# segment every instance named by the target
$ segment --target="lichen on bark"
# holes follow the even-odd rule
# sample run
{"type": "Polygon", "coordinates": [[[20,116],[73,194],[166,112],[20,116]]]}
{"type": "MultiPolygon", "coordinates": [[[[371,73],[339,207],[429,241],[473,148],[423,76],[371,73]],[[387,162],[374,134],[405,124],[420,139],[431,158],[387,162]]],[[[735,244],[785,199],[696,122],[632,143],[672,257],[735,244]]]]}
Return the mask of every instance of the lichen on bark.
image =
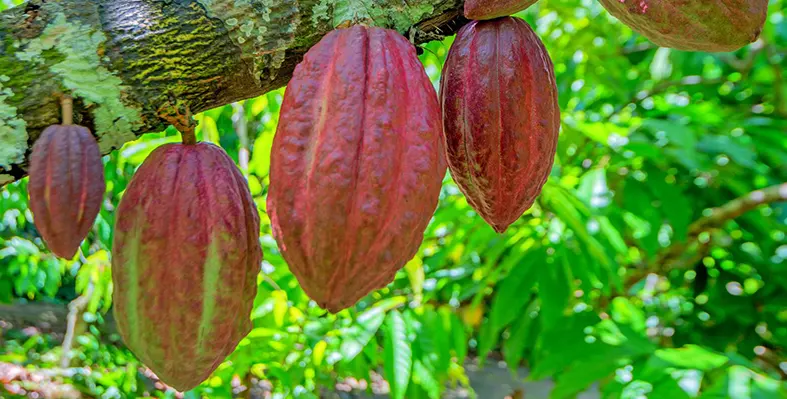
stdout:
{"type": "Polygon", "coordinates": [[[241,48],[241,57],[253,63],[254,67],[254,77],[260,79],[275,79],[278,71],[285,59],[287,50],[291,48],[300,22],[300,16],[297,0],[197,0],[206,10],[209,17],[218,19],[223,22],[234,44],[241,48]]]}
{"type": "Polygon", "coordinates": [[[347,21],[371,20],[375,26],[394,29],[404,34],[412,26],[435,11],[434,1],[426,0],[415,0],[398,3],[385,3],[378,0],[321,0],[313,7],[311,20],[314,25],[325,20],[330,21],[334,27],[338,26],[347,21]]]}
{"type": "Polygon", "coordinates": [[[25,50],[17,53],[17,58],[23,61],[34,62],[45,62],[41,52],[52,49],[57,50],[62,57],[62,61],[52,64],[50,68],[68,94],[80,98],[87,107],[91,107],[94,119],[95,131],[102,153],[116,148],[135,137],[134,132],[141,124],[140,111],[123,103],[123,81],[103,66],[99,55],[106,38],[103,32],[95,30],[90,26],[75,21],[70,23],[63,13],[57,13],[53,22],[49,24],[40,37],[21,43],[25,50]]]}
{"type": "MultiPolygon", "coordinates": [[[[15,94],[10,88],[4,88],[3,83],[11,79],[5,75],[0,75],[0,144],[0,170],[10,167],[13,163],[20,162],[24,159],[24,155],[27,149],[27,143],[28,137],[26,129],[26,122],[17,116],[17,108],[6,103],[6,100],[15,94]]],[[[1,181],[0,184],[7,183],[1,181]]]]}
{"type": "Polygon", "coordinates": [[[411,0],[407,2],[379,0],[97,0],[88,2],[80,0],[30,0],[23,5],[0,12],[0,71],[10,79],[0,84],[0,173],[17,180],[27,175],[29,149],[43,130],[61,120],[59,100],[65,94],[74,96],[74,121],[95,132],[105,154],[144,133],[164,130],[169,123],[161,114],[171,113],[175,104],[186,104],[193,114],[241,100],[258,96],[285,85],[305,52],[340,22],[348,21],[392,28],[406,34],[416,26],[415,42],[431,40],[430,33],[450,34],[462,25],[459,0],[411,0]]]}

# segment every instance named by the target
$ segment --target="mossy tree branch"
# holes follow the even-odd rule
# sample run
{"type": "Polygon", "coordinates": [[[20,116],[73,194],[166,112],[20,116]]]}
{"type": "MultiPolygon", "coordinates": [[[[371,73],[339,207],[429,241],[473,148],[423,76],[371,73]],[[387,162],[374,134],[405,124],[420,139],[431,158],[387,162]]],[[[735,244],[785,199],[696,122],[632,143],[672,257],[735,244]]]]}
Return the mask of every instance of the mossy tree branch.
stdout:
{"type": "Polygon", "coordinates": [[[164,116],[181,113],[185,107],[195,113],[259,95],[285,85],[305,52],[330,30],[347,21],[394,28],[403,33],[416,29],[415,42],[424,42],[435,34],[452,34],[465,22],[460,13],[461,0],[248,0],[241,5],[233,0],[58,0],[37,0],[0,13],[0,186],[24,178],[31,146],[44,128],[60,121],[60,99],[66,95],[74,98],[74,122],[88,127],[96,136],[103,153],[108,153],[144,133],[164,130],[168,124],[164,116]]]}

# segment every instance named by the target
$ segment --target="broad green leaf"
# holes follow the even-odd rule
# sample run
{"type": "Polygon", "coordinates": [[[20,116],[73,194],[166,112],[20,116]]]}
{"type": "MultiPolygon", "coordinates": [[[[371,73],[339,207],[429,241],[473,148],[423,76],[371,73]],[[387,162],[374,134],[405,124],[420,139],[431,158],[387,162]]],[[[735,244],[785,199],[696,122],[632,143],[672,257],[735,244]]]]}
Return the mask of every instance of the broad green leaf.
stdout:
{"type": "Polygon", "coordinates": [[[642,123],[642,128],[650,131],[657,137],[662,136],[666,138],[670,144],[685,149],[693,149],[697,144],[696,134],[689,128],[679,123],[671,121],[655,119],[647,119],[642,123]]]}
{"type": "Polygon", "coordinates": [[[724,370],[722,375],[707,382],[708,387],[702,391],[704,392],[700,395],[700,399],[714,399],[719,398],[742,399],[779,399],[787,397],[787,387],[779,381],[764,375],[755,372],[743,366],[734,365],[724,370]]]}
{"type": "Polygon", "coordinates": [[[431,338],[432,345],[431,352],[421,355],[433,360],[432,364],[437,374],[441,375],[447,372],[450,364],[451,356],[450,350],[451,346],[450,325],[450,315],[446,319],[437,311],[432,308],[426,308],[422,317],[425,327],[420,334],[428,334],[431,338]],[[447,322],[444,326],[444,321],[447,322]]]}
{"type": "Polygon", "coordinates": [[[500,336],[500,332],[494,329],[490,320],[487,317],[481,325],[478,341],[478,361],[481,366],[483,366],[489,353],[497,346],[500,336]]]}
{"type": "Polygon", "coordinates": [[[706,371],[721,367],[727,363],[729,359],[727,357],[696,345],[689,344],[679,348],[674,348],[660,349],[655,352],[654,357],[664,362],[666,367],[670,367],[701,370],[706,371]]]}
{"type": "Polygon", "coordinates": [[[653,198],[658,198],[661,212],[668,220],[673,230],[674,239],[677,241],[686,241],[688,228],[691,221],[692,216],[690,200],[684,195],[681,188],[674,184],[669,184],[665,181],[666,175],[660,171],[650,170],[648,182],[653,198]]]}
{"type": "Polygon", "coordinates": [[[539,284],[538,295],[541,301],[541,316],[544,326],[548,328],[550,326],[561,321],[565,317],[564,312],[569,302],[572,293],[571,280],[567,272],[567,264],[564,263],[565,258],[563,258],[564,249],[557,249],[555,254],[551,256],[547,256],[546,261],[540,269],[538,273],[538,282],[539,284]]]}
{"type": "Polygon", "coordinates": [[[451,329],[453,345],[453,348],[457,356],[457,363],[463,364],[467,355],[467,334],[466,336],[465,328],[458,315],[451,313],[451,329]]]}
{"type": "MultiPolygon", "coordinates": [[[[596,325],[600,320],[597,314],[590,312],[572,314],[571,316],[562,318],[560,323],[549,325],[542,324],[542,330],[538,337],[537,351],[531,373],[531,378],[538,379],[553,375],[565,369],[581,355],[585,357],[596,356],[610,352],[608,347],[598,341],[589,342],[587,336],[593,336],[592,329],[588,332],[588,328],[596,325]]],[[[538,318],[543,322],[543,316],[538,318]]]]}
{"type": "Polygon", "coordinates": [[[340,352],[345,360],[350,360],[356,357],[363,349],[377,332],[385,319],[385,312],[398,306],[404,303],[406,299],[402,297],[394,297],[378,302],[371,308],[360,314],[356,319],[356,323],[351,327],[343,331],[341,335],[343,339],[340,348],[340,352]]]}
{"type": "Polygon", "coordinates": [[[574,364],[566,371],[560,374],[556,382],[555,389],[550,393],[550,398],[555,399],[574,398],[576,394],[588,388],[591,384],[608,376],[614,373],[621,363],[621,359],[611,358],[594,359],[590,361],[581,361],[574,364]]]}
{"type": "Polygon", "coordinates": [[[610,307],[610,311],[612,318],[616,323],[629,325],[635,332],[645,333],[645,315],[641,309],[633,305],[627,298],[622,297],[618,297],[612,300],[610,307]]]}
{"type": "Polygon", "coordinates": [[[519,367],[528,343],[528,336],[532,333],[531,328],[536,315],[535,312],[538,305],[538,301],[531,301],[524,311],[520,313],[519,319],[515,320],[509,331],[509,336],[503,343],[502,350],[505,360],[509,368],[513,371],[519,367]]]}
{"type": "Polygon", "coordinates": [[[491,328],[493,332],[498,332],[518,317],[531,298],[531,290],[535,286],[539,270],[544,270],[544,260],[543,251],[537,250],[528,252],[501,282],[496,288],[492,304],[490,317],[491,321],[491,328]]]}
{"type": "Polygon", "coordinates": [[[413,382],[421,386],[428,394],[430,398],[439,399],[442,389],[441,385],[438,380],[434,378],[435,371],[429,369],[419,360],[415,360],[413,363],[413,367],[412,378],[413,382]]]}
{"type": "Polygon", "coordinates": [[[404,399],[407,388],[410,378],[413,363],[411,346],[407,336],[405,320],[397,310],[391,310],[386,318],[384,357],[385,375],[390,387],[391,397],[394,399],[404,399]]]}

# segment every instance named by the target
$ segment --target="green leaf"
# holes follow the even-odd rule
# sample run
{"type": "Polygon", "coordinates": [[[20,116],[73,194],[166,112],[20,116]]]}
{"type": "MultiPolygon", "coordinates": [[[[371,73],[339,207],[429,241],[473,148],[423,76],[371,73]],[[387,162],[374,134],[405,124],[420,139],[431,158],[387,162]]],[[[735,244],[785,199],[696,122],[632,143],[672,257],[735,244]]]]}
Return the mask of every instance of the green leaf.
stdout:
{"type": "Polygon", "coordinates": [[[679,348],[660,349],[655,351],[654,358],[662,361],[665,367],[671,367],[707,371],[718,368],[726,364],[729,359],[725,356],[716,353],[712,351],[696,345],[689,344],[679,348]]]}
{"type": "Polygon", "coordinates": [[[542,191],[541,198],[542,203],[552,212],[569,228],[573,231],[586,247],[586,256],[592,257],[595,261],[601,264],[607,264],[612,263],[608,255],[604,249],[594,237],[588,231],[587,226],[589,221],[590,211],[587,205],[574,195],[574,193],[550,179],[544,187],[542,191]]]}
{"type": "Polygon", "coordinates": [[[627,298],[621,297],[616,297],[612,302],[610,306],[610,311],[613,320],[617,323],[629,325],[636,332],[644,333],[646,328],[645,321],[645,316],[642,310],[631,303],[627,298]]]}
{"type": "Polygon", "coordinates": [[[578,393],[588,388],[594,382],[614,373],[621,363],[621,359],[610,358],[608,359],[594,359],[591,361],[581,361],[574,364],[565,372],[561,374],[557,379],[555,387],[549,396],[553,399],[573,398],[578,393]]]}
{"type": "Polygon", "coordinates": [[[649,176],[648,181],[653,198],[657,198],[660,204],[659,208],[669,222],[673,230],[674,239],[678,241],[685,241],[687,237],[688,227],[691,221],[692,215],[692,207],[689,199],[683,194],[682,189],[675,184],[668,184],[666,181],[666,174],[658,170],[649,170],[648,171],[649,176]]]}
{"type": "Polygon", "coordinates": [[[407,388],[410,378],[412,367],[412,350],[407,335],[407,328],[405,320],[397,310],[393,310],[388,313],[386,320],[385,339],[384,354],[384,366],[386,378],[389,384],[391,397],[394,399],[404,399],[407,388]]]}
{"type": "Polygon", "coordinates": [[[403,297],[394,297],[378,302],[371,308],[360,314],[356,319],[356,323],[349,328],[343,330],[341,336],[343,340],[340,347],[340,352],[345,360],[349,361],[359,354],[377,332],[385,319],[385,312],[402,304],[407,300],[403,297]]]}
{"type": "Polygon", "coordinates": [[[451,330],[452,334],[453,348],[457,356],[457,363],[463,364],[467,355],[467,338],[464,325],[458,315],[451,313],[451,330]]]}
{"type": "Polygon", "coordinates": [[[413,382],[421,386],[428,394],[430,398],[439,399],[441,394],[442,387],[438,380],[434,378],[435,371],[427,368],[420,360],[416,360],[413,364],[413,382]]]}
{"type": "Polygon", "coordinates": [[[720,154],[729,156],[733,161],[746,168],[755,169],[757,166],[757,155],[752,149],[742,145],[739,140],[735,140],[728,136],[704,135],[698,146],[698,150],[714,155],[720,154]]]}
{"type": "Polygon", "coordinates": [[[444,318],[441,313],[431,308],[427,308],[422,317],[425,329],[424,333],[431,337],[432,348],[431,353],[425,354],[429,359],[433,359],[432,363],[436,373],[442,375],[449,370],[451,356],[450,351],[451,344],[450,339],[450,317],[444,318]]]}
{"type": "Polygon", "coordinates": [[[522,359],[528,343],[528,337],[535,318],[533,314],[536,310],[538,306],[538,301],[531,301],[529,306],[526,309],[514,323],[510,330],[510,335],[504,342],[502,348],[504,359],[509,367],[512,371],[517,369],[522,359]]]}
{"type": "Polygon", "coordinates": [[[695,134],[691,129],[684,125],[671,121],[655,119],[648,119],[643,122],[642,128],[650,131],[657,136],[661,131],[670,144],[686,149],[693,149],[697,144],[697,139],[695,134]]]}
{"type": "Polygon", "coordinates": [[[526,257],[517,265],[510,272],[501,282],[496,288],[496,292],[492,301],[492,306],[490,315],[491,321],[491,328],[493,332],[499,332],[519,316],[520,316],[524,307],[529,303],[532,289],[535,284],[538,277],[536,271],[544,268],[544,261],[543,250],[529,251],[526,257]]]}
{"type": "Polygon", "coordinates": [[[546,258],[546,262],[539,271],[538,276],[539,287],[538,294],[541,301],[541,311],[542,321],[546,329],[564,318],[564,311],[567,306],[572,293],[571,280],[566,272],[566,266],[563,255],[564,249],[558,249],[560,252],[546,258]]]}
{"type": "MultiPolygon", "coordinates": [[[[542,330],[538,337],[537,351],[534,365],[531,371],[531,378],[536,379],[547,377],[562,371],[581,356],[586,357],[609,353],[608,348],[600,341],[590,342],[586,339],[590,335],[586,330],[601,321],[595,312],[583,312],[563,318],[561,322],[548,326],[542,325],[542,330]]],[[[544,321],[540,316],[539,320],[544,321]]]]}
{"type": "Polygon", "coordinates": [[[781,399],[787,397],[787,387],[779,381],[764,375],[755,372],[743,366],[734,365],[724,370],[724,372],[720,377],[712,378],[706,377],[704,382],[707,387],[703,392],[699,399],[715,399],[720,398],[743,399],[781,399]]]}
{"type": "Polygon", "coordinates": [[[491,321],[488,318],[484,320],[481,326],[478,341],[478,361],[481,366],[484,364],[488,354],[496,347],[500,336],[499,331],[496,331],[492,325],[491,321]]]}

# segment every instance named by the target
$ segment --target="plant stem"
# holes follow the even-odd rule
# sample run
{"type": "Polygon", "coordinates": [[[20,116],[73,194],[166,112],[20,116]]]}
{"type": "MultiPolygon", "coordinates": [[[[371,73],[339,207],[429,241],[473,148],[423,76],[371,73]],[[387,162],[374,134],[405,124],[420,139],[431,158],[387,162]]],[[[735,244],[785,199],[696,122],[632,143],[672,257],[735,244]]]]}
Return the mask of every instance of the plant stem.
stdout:
{"type": "Polygon", "coordinates": [[[61,107],[62,115],[61,117],[62,121],[62,125],[68,126],[73,124],[73,99],[67,95],[62,98],[61,103],[61,107]]]}
{"type": "Polygon", "coordinates": [[[195,132],[195,128],[191,121],[191,113],[190,109],[187,105],[186,108],[185,121],[182,125],[181,130],[182,141],[184,145],[196,145],[197,142],[195,132]]]}

